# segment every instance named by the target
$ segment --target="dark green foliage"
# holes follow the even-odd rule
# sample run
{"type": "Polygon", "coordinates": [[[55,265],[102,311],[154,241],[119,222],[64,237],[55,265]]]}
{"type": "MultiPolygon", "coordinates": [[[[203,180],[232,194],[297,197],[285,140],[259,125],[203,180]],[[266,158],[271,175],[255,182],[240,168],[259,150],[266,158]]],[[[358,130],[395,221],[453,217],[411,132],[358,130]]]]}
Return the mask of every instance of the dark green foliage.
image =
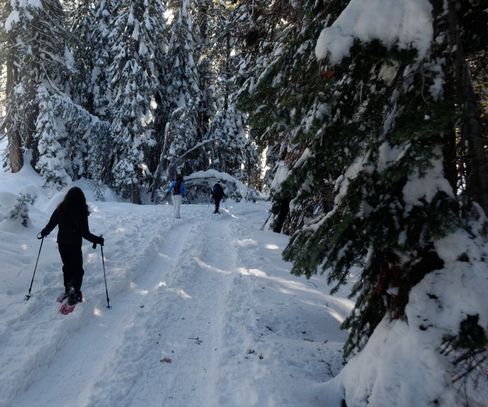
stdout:
{"type": "Polygon", "coordinates": [[[36,198],[29,194],[21,193],[14,206],[11,210],[8,216],[9,219],[14,222],[19,222],[23,227],[27,227],[30,225],[30,221],[28,205],[32,204],[36,198]]]}
{"type": "Polygon", "coordinates": [[[275,32],[266,32],[266,24],[259,26],[266,36],[267,47],[261,42],[268,58],[240,98],[240,106],[249,112],[251,125],[263,130],[259,142],[273,147],[275,168],[288,171],[286,179],[273,190],[273,229],[293,234],[283,256],[293,263],[292,273],[309,277],[318,271],[328,273],[329,282],[335,284],[335,289],[347,281],[352,267],[358,266],[362,273],[351,294],[356,300],[355,310],[343,325],[351,332],[345,348],[346,355],[360,350],[383,317],[403,318],[410,291],[426,274],[443,267],[443,263],[435,251],[433,242],[464,224],[455,194],[456,168],[447,148],[454,140],[454,128],[458,110],[450,77],[452,70],[445,56],[450,50],[446,35],[446,14],[441,14],[435,21],[434,31],[438,37],[430,55],[420,62],[415,49],[387,48],[378,41],[363,43],[355,41],[348,56],[335,66],[316,62],[313,48],[328,14],[331,23],[348,2],[334,1],[325,4],[306,1],[300,11],[304,23],[283,27],[275,21],[275,32]],[[444,171],[454,174],[448,182],[444,177],[444,171]],[[439,91],[439,80],[445,84],[439,91]]]}
{"type": "Polygon", "coordinates": [[[450,338],[452,342],[452,346],[456,349],[462,348],[463,349],[481,349],[485,348],[488,344],[488,339],[484,330],[479,324],[479,315],[478,314],[474,315],[469,315],[460,323],[459,332],[457,336],[450,338]]]}
{"type": "Polygon", "coordinates": [[[477,386],[480,383],[486,382],[488,375],[486,368],[486,361],[488,358],[488,339],[484,328],[479,323],[479,314],[468,315],[460,323],[457,335],[444,335],[443,342],[440,351],[451,363],[453,374],[451,379],[453,384],[460,386],[466,398],[466,406],[469,402],[467,389],[469,385],[473,383],[477,386]]]}
{"type": "MultiPolygon", "coordinates": [[[[423,199],[413,205],[405,201],[404,189],[412,176],[420,179],[432,170],[435,160],[441,160],[442,133],[449,122],[445,107],[421,96],[422,83],[415,83],[421,78],[417,75],[406,85],[401,81],[393,82],[390,90],[373,77],[368,82],[376,87],[376,93],[368,94],[367,105],[355,100],[351,87],[340,85],[342,98],[336,101],[337,111],[350,95],[349,107],[341,112],[364,129],[351,137],[346,133],[336,145],[337,151],[331,151],[335,144],[325,142],[324,156],[341,157],[344,161],[330,159],[330,167],[325,169],[331,174],[345,167],[354,155],[357,169],[351,173],[352,178],[341,185],[342,190],[337,198],[334,209],[294,235],[284,253],[284,259],[294,261],[293,273],[309,276],[318,270],[329,271],[329,282],[335,281],[339,285],[345,282],[352,266],[359,266],[363,269],[359,283],[354,287],[353,295],[357,294],[355,312],[346,320],[344,327],[350,329],[351,335],[345,349],[347,353],[362,346],[360,338],[368,337],[388,310],[396,317],[402,316],[408,297],[409,290],[427,273],[442,266],[439,262],[424,261],[433,254],[428,248],[432,241],[458,225],[456,202],[448,192],[440,191],[430,199],[423,199]],[[381,156],[381,148],[398,148],[391,162],[384,162],[385,158],[381,156]],[[388,114],[395,114],[395,125],[385,134],[381,135],[388,114]],[[412,272],[411,263],[425,262],[425,266],[416,278],[409,278],[412,272]],[[388,113],[388,107],[395,104],[399,106],[396,112],[388,113]],[[365,145],[362,149],[348,149],[349,145],[365,145]],[[427,121],[422,112],[432,112],[427,121]],[[391,288],[398,291],[394,294],[388,294],[391,288]],[[340,151],[347,149],[346,155],[340,151]]],[[[371,72],[369,57],[361,61],[357,55],[355,64],[363,71],[371,72]]],[[[337,124],[324,130],[324,138],[337,136],[334,130],[341,126],[337,124]]],[[[396,77],[403,78],[405,70],[416,69],[416,64],[400,67],[396,77]]],[[[355,83],[354,73],[350,73],[351,83],[355,83]]]]}
{"type": "Polygon", "coordinates": [[[239,97],[239,107],[250,113],[249,122],[253,129],[259,135],[254,139],[260,148],[267,147],[267,161],[271,169],[264,181],[271,179],[279,168],[293,172],[294,176],[289,178],[281,185],[276,185],[272,191],[274,198],[272,228],[276,231],[291,233],[304,224],[306,220],[330,208],[332,177],[324,171],[324,165],[317,160],[310,161],[302,157],[307,147],[323,142],[321,135],[321,122],[327,113],[326,108],[326,95],[324,91],[329,86],[328,81],[319,75],[320,67],[314,55],[315,40],[323,26],[323,5],[310,2],[300,7],[283,1],[270,10],[264,5],[255,9],[255,15],[261,16],[248,28],[250,32],[260,32],[258,39],[260,53],[258,57],[253,54],[252,47],[248,59],[252,71],[248,73],[239,97]],[[316,174],[321,180],[311,176],[310,172],[316,174]],[[287,209],[291,201],[292,206],[291,210],[287,209]]]}

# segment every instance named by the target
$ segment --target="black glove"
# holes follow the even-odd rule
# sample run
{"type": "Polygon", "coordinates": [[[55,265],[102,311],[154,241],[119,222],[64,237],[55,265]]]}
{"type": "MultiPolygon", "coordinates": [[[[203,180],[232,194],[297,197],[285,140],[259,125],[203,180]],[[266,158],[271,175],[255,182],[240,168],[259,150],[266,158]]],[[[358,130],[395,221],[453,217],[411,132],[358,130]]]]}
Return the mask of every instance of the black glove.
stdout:
{"type": "Polygon", "coordinates": [[[96,245],[98,244],[102,246],[104,246],[104,239],[101,234],[100,236],[95,236],[95,241],[93,243],[92,248],[95,249],[96,249],[96,245]]]}
{"type": "Polygon", "coordinates": [[[42,229],[37,236],[38,239],[41,239],[48,235],[48,234],[45,229],[42,229]]]}

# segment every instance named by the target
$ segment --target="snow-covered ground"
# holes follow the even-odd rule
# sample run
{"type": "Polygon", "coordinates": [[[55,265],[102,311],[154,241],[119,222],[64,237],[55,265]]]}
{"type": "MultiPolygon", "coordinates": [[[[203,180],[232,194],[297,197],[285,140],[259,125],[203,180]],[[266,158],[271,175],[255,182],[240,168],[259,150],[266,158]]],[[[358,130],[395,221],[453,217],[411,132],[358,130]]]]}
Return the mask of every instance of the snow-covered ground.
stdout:
{"type": "Polygon", "coordinates": [[[55,298],[63,290],[60,260],[55,239],[56,230],[44,240],[30,300],[25,301],[41,241],[36,236],[62,197],[62,193],[50,197],[41,187],[41,179],[28,167],[17,174],[0,174],[0,406],[78,406],[185,406],[319,406],[328,405],[323,383],[342,369],[341,349],[346,336],[338,327],[353,305],[348,299],[330,296],[323,277],[308,280],[289,275],[290,265],[281,261],[281,252],[287,242],[286,236],[260,230],[269,208],[267,203],[224,203],[221,215],[214,215],[208,205],[182,205],[182,219],[173,219],[171,205],[141,206],[118,202],[107,194],[108,201],[95,201],[88,183],[80,183],[86,193],[92,213],[89,219],[91,232],[105,236],[104,253],[111,310],[107,309],[100,248],[94,251],[88,241],[83,244],[85,275],[83,290],[85,300],[69,316],[60,315],[55,298]],[[38,197],[29,207],[30,225],[26,227],[7,219],[8,213],[22,190],[38,197]]]}

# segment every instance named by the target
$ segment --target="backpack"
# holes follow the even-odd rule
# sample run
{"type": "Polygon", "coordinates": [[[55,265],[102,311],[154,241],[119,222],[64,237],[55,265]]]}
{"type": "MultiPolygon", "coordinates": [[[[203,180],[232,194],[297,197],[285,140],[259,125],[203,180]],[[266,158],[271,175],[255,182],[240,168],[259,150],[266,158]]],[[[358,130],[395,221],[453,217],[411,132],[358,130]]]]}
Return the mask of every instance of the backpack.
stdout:
{"type": "Polygon", "coordinates": [[[212,190],[212,193],[214,196],[221,197],[224,195],[223,190],[220,184],[215,184],[212,190]]]}
{"type": "Polygon", "coordinates": [[[175,185],[173,189],[173,194],[177,195],[180,194],[181,194],[181,181],[176,181],[175,185]]]}

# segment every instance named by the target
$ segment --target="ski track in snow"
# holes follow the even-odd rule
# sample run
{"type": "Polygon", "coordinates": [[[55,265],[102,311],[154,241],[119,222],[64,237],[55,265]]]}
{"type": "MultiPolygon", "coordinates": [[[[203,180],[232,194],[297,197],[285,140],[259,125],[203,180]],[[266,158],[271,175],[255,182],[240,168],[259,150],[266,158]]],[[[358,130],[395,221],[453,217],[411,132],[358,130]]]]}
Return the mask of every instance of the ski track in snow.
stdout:
{"type": "MultiPolygon", "coordinates": [[[[316,385],[340,370],[340,350],[345,336],[337,330],[341,319],[336,316],[348,313],[349,305],[325,294],[325,287],[317,288],[322,282],[291,277],[280,256],[286,237],[258,230],[267,213],[258,205],[236,211],[223,210],[222,216],[210,215],[208,206],[196,206],[179,220],[147,216],[147,208],[130,213],[104,205],[94,212],[93,223],[110,231],[110,246],[105,248],[111,309],[107,310],[98,292],[96,300],[89,297],[95,287],[103,287],[103,275],[92,270],[99,268],[100,255],[84,248],[87,292],[85,302],[77,306],[73,314],[61,316],[57,313],[58,305],[41,298],[55,298],[55,282],[59,282],[59,272],[45,274],[43,288],[27,303],[11,304],[17,312],[12,318],[4,318],[0,327],[0,345],[9,349],[6,372],[0,378],[0,407],[17,407],[30,405],[52,407],[71,405],[79,407],[145,406],[316,406],[320,405],[320,388],[316,385]],[[134,250],[123,254],[128,233],[134,250]],[[118,279],[110,279],[110,271],[116,269],[118,279]],[[157,237],[145,242],[146,235],[157,237]],[[32,327],[33,335],[25,334],[32,327]],[[324,312],[326,302],[330,312],[324,312]]],[[[57,265],[43,265],[54,271],[57,265]]]]}
{"type": "MultiPolygon", "coordinates": [[[[134,369],[133,363],[143,364],[145,346],[140,341],[141,329],[147,329],[148,322],[146,314],[158,306],[157,297],[166,295],[164,279],[167,274],[170,278],[175,266],[174,261],[181,260],[183,239],[188,238],[187,245],[192,244],[195,238],[195,228],[187,224],[181,227],[182,233],[176,228],[174,235],[178,240],[168,239],[159,253],[149,261],[149,265],[141,277],[131,284],[130,290],[111,299],[112,306],[110,310],[100,307],[94,308],[94,313],[79,331],[74,332],[66,342],[62,349],[58,350],[55,360],[43,371],[42,379],[33,384],[25,394],[12,404],[17,405],[28,405],[31,399],[41,406],[65,406],[68,399],[76,406],[93,405],[132,405],[129,398],[131,390],[122,386],[120,390],[125,393],[117,400],[107,401],[118,395],[110,385],[106,401],[92,400],[91,394],[96,388],[96,382],[113,376],[112,369],[122,373],[124,384],[128,374],[133,374],[135,379],[140,374],[139,369],[134,369]],[[118,360],[122,356],[121,366],[112,366],[112,359],[118,360]],[[124,374],[124,364],[128,361],[132,363],[124,374]],[[76,361],[76,366],[69,361],[76,361]],[[83,355],[89,355],[88,359],[83,355]]],[[[85,303],[77,305],[76,313],[90,305],[85,303]]],[[[159,316],[157,310],[154,316],[159,316]]],[[[158,357],[155,362],[160,362],[158,357]]]]}
{"type": "Polygon", "coordinates": [[[222,322],[218,312],[221,308],[219,302],[227,295],[229,282],[228,277],[229,270],[219,268],[214,256],[227,256],[229,251],[215,246],[215,242],[206,236],[217,236],[216,240],[224,242],[226,236],[220,237],[214,232],[215,226],[208,223],[208,217],[204,222],[193,226],[178,259],[170,270],[159,283],[160,289],[145,305],[144,309],[151,313],[149,318],[140,318],[104,375],[88,406],[100,405],[100,400],[109,401],[108,405],[144,405],[185,406],[218,405],[215,401],[215,390],[212,381],[219,362],[215,356],[222,322]],[[131,372],[133,385],[130,389],[120,386],[119,378],[109,376],[113,370],[120,372],[131,372]],[[147,338],[148,343],[140,344],[141,331],[145,331],[143,338],[147,338]],[[158,396],[155,400],[155,389],[158,396]]]}

